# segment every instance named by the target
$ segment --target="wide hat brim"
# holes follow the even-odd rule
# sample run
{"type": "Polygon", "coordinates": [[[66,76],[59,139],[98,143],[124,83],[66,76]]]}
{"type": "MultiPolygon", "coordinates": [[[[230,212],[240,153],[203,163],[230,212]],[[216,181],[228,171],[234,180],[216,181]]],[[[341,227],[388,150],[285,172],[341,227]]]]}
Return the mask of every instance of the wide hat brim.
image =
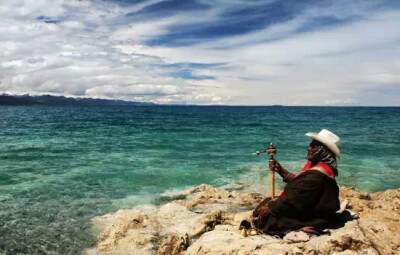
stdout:
{"type": "Polygon", "coordinates": [[[316,140],[322,143],[329,149],[334,153],[337,158],[340,158],[340,151],[337,145],[334,143],[330,141],[325,138],[318,135],[318,133],[310,132],[309,132],[305,134],[306,136],[311,138],[312,139],[316,140]]]}

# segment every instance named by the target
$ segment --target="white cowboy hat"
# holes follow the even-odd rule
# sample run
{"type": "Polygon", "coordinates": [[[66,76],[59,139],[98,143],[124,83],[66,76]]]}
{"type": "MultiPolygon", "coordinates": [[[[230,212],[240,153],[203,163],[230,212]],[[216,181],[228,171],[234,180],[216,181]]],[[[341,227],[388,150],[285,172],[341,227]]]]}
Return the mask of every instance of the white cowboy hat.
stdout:
{"type": "Polygon", "coordinates": [[[322,143],[326,146],[335,154],[337,158],[340,158],[340,151],[337,145],[339,144],[340,138],[336,135],[330,131],[325,129],[322,129],[319,133],[309,132],[305,134],[307,136],[322,143]]]}

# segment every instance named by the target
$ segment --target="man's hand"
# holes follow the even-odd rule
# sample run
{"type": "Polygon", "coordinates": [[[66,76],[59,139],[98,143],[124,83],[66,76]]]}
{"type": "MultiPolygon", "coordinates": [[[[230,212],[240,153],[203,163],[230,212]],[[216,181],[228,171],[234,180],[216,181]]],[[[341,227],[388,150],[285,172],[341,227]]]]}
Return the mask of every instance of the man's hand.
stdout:
{"type": "Polygon", "coordinates": [[[279,162],[274,159],[270,159],[269,162],[269,166],[270,170],[280,173],[282,172],[282,167],[279,162]]]}
{"type": "Polygon", "coordinates": [[[284,180],[286,182],[290,181],[290,177],[288,180],[285,180],[285,178],[292,175],[291,173],[286,170],[286,169],[281,166],[279,162],[274,159],[270,159],[269,162],[269,167],[271,171],[274,171],[278,173],[284,180]]]}

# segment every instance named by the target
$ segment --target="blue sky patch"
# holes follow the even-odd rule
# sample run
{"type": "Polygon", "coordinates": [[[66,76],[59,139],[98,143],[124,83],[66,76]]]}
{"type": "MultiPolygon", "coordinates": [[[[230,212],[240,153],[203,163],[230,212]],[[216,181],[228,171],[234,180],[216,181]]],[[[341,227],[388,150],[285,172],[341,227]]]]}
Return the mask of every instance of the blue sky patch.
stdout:
{"type": "Polygon", "coordinates": [[[216,78],[212,76],[208,76],[204,75],[200,76],[193,75],[191,71],[189,70],[181,70],[183,71],[171,72],[170,75],[175,78],[179,78],[191,80],[211,80],[216,78]]]}
{"type": "Polygon", "coordinates": [[[60,23],[60,20],[55,19],[50,17],[44,16],[38,16],[36,19],[45,23],[53,24],[57,24],[60,23]]]}

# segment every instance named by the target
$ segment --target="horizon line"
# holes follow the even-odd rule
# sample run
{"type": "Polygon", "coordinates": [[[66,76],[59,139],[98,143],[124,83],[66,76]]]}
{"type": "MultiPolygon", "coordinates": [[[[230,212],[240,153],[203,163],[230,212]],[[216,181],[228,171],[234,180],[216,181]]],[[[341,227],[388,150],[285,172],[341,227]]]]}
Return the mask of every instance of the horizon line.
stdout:
{"type": "MultiPolygon", "coordinates": [[[[92,99],[107,100],[111,101],[113,100],[117,101],[121,101],[129,103],[137,103],[150,104],[142,106],[193,106],[216,107],[338,107],[359,108],[363,107],[380,108],[399,108],[400,105],[283,105],[279,104],[259,105],[254,105],[232,104],[179,104],[172,103],[168,104],[162,103],[157,103],[149,101],[136,101],[117,98],[97,97],[73,96],[52,94],[48,93],[35,95],[36,94],[32,95],[28,93],[22,94],[10,94],[3,92],[0,96],[21,96],[38,97],[43,96],[62,97],[70,99],[92,99]]],[[[112,105],[104,105],[107,106],[114,106],[112,105]]],[[[132,106],[131,104],[126,106],[132,106]]],[[[17,104],[13,106],[18,106],[17,104]]],[[[5,104],[0,104],[1,105],[5,104]]]]}

